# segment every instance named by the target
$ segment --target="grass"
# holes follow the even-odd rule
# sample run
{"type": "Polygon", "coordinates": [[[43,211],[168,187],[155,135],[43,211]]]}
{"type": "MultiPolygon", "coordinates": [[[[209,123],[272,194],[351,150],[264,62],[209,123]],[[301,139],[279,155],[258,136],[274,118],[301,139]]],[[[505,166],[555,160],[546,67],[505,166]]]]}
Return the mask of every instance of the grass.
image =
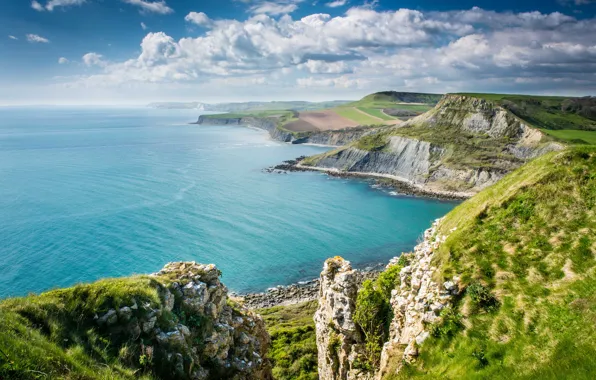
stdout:
{"type": "Polygon", "coordinates": [[[315,330],[313,316],[317,306],[316,300],[299,304],[287,306],[279,306],[256,310],[263,317],[272,340],[269,357],[272,362],[274,378],[280,380],[290,379],[305,380],[318,380],[317,367],[317,352],[315,330]]]}
{"type": "MultiPolygon", "coordinates": [[[[133,300],[154,305],[160,302],[155,286],[155,280],[147,277],[133,277],[122,279],[106,279],[93,284],[79,285],[72,288],[56,290],[41,294],[4,300],[0,305],[0,378],[15,379],[55,378],[70,379],[128,379],[139,378],[142,373],[120,360],[116,346],[122,342],[111,341],[105,336],[95,330],[94,315],[112,308],[132,304],[133,300]]],[[[147,373],[143,378],[151,378],[147,373]]]]}
{"type": "Polygon", "coordinates": [[[459,274],[468,290],[456,303],[450,322],[454,328],[437,326],[432,330],[437,332],[420,349],[420,356],[415,363],[405,366],[398,376],[387,378],[470,379],[500,378],[519,379],[589,379],[596,373],[596,167],[596,147],[578,147],[561,152],[551,153],[535,160],[512,173],[496,184],[463,203],[446,216],[440,227],[442,233],[449,233],[449,237],[441,247],[435,264],[443,278],[459,274]]]}
{"type": "Polygon", "coordinates": [[[360,110],[374,117],[376,117],[387,121],[394,120],[397,119],[393,117],[382,112],[382,110],[377,108],[357,107],[360,110]]]}
{"type": "Polygon", "coordinates": [[[371,125],[383,123],[379,119],[370,116],[365,113],[359,112],[356,108],[350,107],[339,107],[333,109],[334,112],[343,117],[347,118],[356,122],[362,125],[371,125]]]}
{"type": "Polygon", "coordinates": [[[203,115],[203,117],[210,119],[222,119],[231,118],[254,117],[258,117],[262,118],[273,117],[279,118],[286,117],[286,118],[295,113],[293,111],[283,110],[256,110],[252,111],[240,112],[233,113],[229,113],[211,114],[203,115]]]}
{"type": "Polygon", "coordinates": [[[585,144],[596,145],[596,131],[570,130],[552,130],[542,129],[542,132],[554,137],[559,140],[574,144],[585,144]]]}
{"type": "MultiPolygon", "coordinates": [[[[549,130],[581,130],[596,131],[596,114],[592,110],[596,105],[596,99],[563,97],[559,96],[510,95],[504,94],[485,94],[463,93],[457,95],[462,95],[485,99],[492,101],[505,108],[534,127],[549,130]]],[[[559,137],[567,140],[565,132],[559,137]]]]}

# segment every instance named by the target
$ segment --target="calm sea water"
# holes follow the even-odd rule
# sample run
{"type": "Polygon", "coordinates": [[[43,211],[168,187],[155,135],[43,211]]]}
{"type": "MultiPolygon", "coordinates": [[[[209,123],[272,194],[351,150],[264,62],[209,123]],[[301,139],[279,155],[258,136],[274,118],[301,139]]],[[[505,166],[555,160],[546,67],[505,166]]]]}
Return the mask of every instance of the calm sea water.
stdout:
{"type": "Polygon", "coordinates": [[[131,109],[0,108],[0,297],[26,294],[106,277],[155,272],[168,262],[190,260],[216,264],[223,272],[223,281],[234,291],[259,291],[271,286],[314,278],[320,271],[325,258],[340,255],[361,266],[384,261],[414,246],[419,236],[432,220],[448,212],[455,203],[388,195],[363,181],[335,179],[316,173],[269,174],[261,170],[266,167],[294,157],[322,152],[326,148],[288,145],[269,140],[266,133],[242,127],[200,126],[184,124],[197,118],[196,111],[131,109]]]}

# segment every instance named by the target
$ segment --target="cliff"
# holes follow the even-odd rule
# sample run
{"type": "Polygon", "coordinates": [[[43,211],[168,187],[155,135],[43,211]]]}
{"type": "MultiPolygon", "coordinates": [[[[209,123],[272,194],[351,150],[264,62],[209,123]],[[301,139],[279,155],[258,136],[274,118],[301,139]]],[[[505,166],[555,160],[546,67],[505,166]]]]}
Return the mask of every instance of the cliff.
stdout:
{"type": "Polygon", "coordinates": [[[321,274],[330,280],[322,281],[316,323],[320,379],[374,378],[378,379],[445,378],[469,379],[488,378],[527,379],[534,378],[591,378],[596,371],[596,326],[593,322],[596,317],[596,176],[596,148],[582,147],[547,154],[523,166],[460,205],[425,232],[424,238],[414,250],[393,259],[374,284],[364,284],[354,293],[354,279],[358,276],[345,262],[333,258],[333,271],[327,263],[321,274]],[[357,348],[362,348],[364,355],[355,355],[352,348],[337,343],[338,331],[357,348]],[[342,361],[329,360],[330,347],[335,349],[342,361]],[[361,368],[368,373],[354,376],[346,369],[361,368]],[[371,317],[362,319],[363,310],[371,317]],[[383,311],[390,304],[390,312],[383,311]]]}
{"type": "Polygon", "coordinates": [[[504,108],[487,100],[457,95],[446,95],[431,111],[410,120],[397,127],[382,128],[334,151],[306,159],[301,164],[319,170],[332,170],[382,176],[399,180],[431,193],[470,196],[495,183],[506,174],[531,159],[550,151],[562,149],[563,145],[549,141],[539,130],[531,127],[504,108]]]}
{"type": "Polygon", "coordinates": [[[214,265],[204,265],[193,263],[169,263],[156,275],[107,280],[26,297],[5,300],[0,305],[0,344],[3,356],[0,362],[0,378],[14,378],[27,379],[42,375],[47,378],[114,379],[132,379],[141,376],[174,379],[267,379],[272,377],[266,355],[270,341],[261,317],[233,302],[227,296],[227,289],[219,280],[221,273],[214,265]]]}
{"type": "Polygon", "coordinates": [[[213,118],[208,118],[200,115],[196,124],[223,125],[231,125],[246,126],[261,129],[267,131],[273,140],[295,144],[313,144],[333,146],[342,146],[350,143],[373,131],[369,129],[365,130],[349,130],[333,131],[311,132],[302,132],[298,133],[285,130],[278,127],[275,118],[245,117],[237,117],[225,118],[221,117],[213,118]]]}

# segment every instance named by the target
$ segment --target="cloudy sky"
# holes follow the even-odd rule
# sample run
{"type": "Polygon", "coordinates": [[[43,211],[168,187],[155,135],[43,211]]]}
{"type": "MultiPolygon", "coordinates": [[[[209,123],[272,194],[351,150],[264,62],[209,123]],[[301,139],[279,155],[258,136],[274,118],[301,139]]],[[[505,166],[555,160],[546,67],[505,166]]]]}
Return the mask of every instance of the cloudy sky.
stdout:
{"type": "Polygon", "coordinates": [[[439,93],[463,91],[584,95],[596,94],[596,0],[484,0],[448,2],[440,0],[128,0],[2,0],[0,6],[0,104],[140,104],[152,101],[194,101],[215,102],[253,100],[304,100],[353,99],[374,91],[389,90],[435,92],[439,93]]]}

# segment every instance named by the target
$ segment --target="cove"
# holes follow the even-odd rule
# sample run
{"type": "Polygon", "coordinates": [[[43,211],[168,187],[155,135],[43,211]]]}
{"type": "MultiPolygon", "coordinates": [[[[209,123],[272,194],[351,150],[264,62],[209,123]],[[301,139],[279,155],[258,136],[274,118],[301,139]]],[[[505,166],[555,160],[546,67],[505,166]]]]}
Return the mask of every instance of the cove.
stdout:
{"type": "Polygon", "coordinates": [[[16,296],[103,278],[155,272],[171,261],[193,261],[216,264],[223,273],[223,280],[230,289],[237,292],[261,291],[269,287],[317,277],[326,258],[341,255],[358,267],[384,262],[402,252],[412,249],[421,233],[437,218],[451,210],[458,203],[406,196],[396,196],[372,187],[368,181],[332,178],[320,173],[273,174],[262,172],[264,168],[301,155],[317,154],[329,148],[279,143],[271,140],[265,132],[243,127],[196,125],[185,124],[196,119],[196,110],[54,108],[0,108],[0,210],[0,297],[16,296]]]}

